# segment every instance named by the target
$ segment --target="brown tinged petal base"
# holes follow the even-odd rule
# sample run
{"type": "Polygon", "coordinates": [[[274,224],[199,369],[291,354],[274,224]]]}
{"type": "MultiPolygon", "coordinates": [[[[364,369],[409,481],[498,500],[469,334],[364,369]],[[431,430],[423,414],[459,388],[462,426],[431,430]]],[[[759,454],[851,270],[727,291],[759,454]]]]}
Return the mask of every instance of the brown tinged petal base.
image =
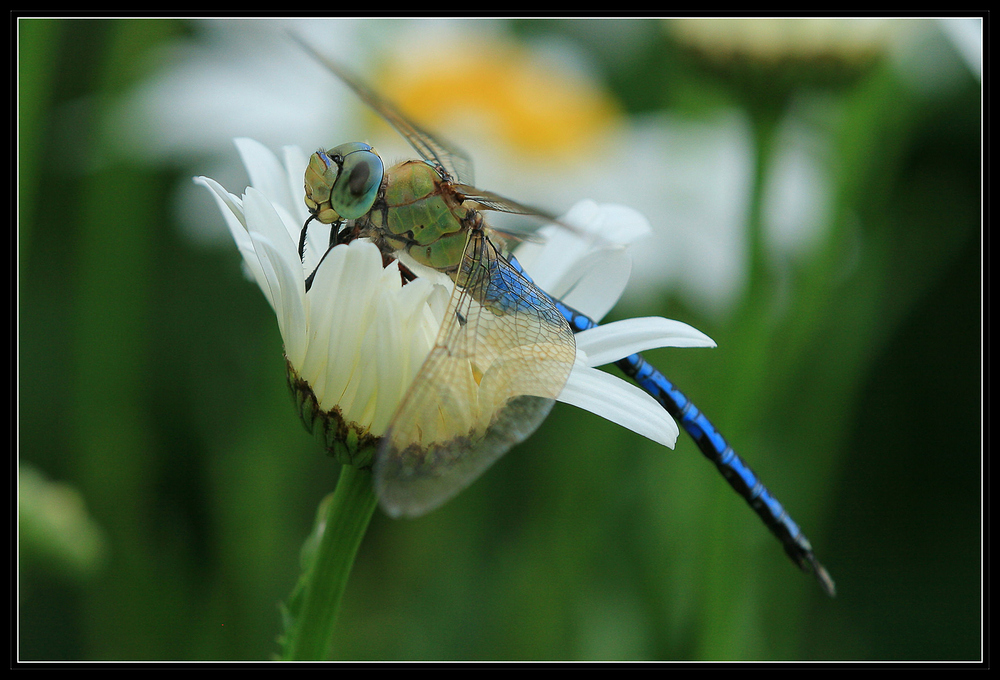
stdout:
{"type": "Polygon", "coordinates": [[[339,408],[335,407],[329,411],[321,409],[309,383],[300,377],[286,356],[286,375],[293,400],[307,431],[319,438],[326,450],[342,464],[359,469],[371,469],[373,461],[374,453],[381,439],[356,425],[345,421],[339,408]]]}

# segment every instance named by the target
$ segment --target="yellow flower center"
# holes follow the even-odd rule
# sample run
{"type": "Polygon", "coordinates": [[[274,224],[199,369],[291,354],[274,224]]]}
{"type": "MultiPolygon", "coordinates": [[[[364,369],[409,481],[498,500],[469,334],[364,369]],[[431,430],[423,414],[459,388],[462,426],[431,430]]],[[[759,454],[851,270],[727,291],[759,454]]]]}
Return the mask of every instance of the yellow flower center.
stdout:
{"type": "Polygon", "coordinates": [[[582,152],[611,127],[620,114],[613,100],[595,84],[563,67],[535,58],[518,46],[496,43],[486,45],[461,43],[422,51],[405,61],[399,60],[387,66],[376,81],[381,89],[406,112],[447,136],[449,127],[456,123],[481,125],[487,133],[499,137],[499,142],[521,154],[570,155],[582,152]]]}

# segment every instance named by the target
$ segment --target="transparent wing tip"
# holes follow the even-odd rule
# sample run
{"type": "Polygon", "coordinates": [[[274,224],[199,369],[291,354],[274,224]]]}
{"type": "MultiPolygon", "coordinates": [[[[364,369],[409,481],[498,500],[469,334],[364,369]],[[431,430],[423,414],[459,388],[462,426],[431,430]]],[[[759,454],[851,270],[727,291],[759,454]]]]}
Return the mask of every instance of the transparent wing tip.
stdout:
{"type": "Polygon", "coordinates": [[[414,514],[408,514],[403,507],[395,503],[387,501],[383,496],[379,496],[379,504],[383,511],[392,519],[398,519],[402,517],[414,517],[418,515],[414,514]]]}
{"type": "Polygon", "coordinates": [[[449,493],[443,493],[437,485],[430,482],[418,480],[401,483],[394,481],[383,480],[375,486],[380,506],[387,515],[393,519],[406,518],[412,519],[420,517],[437,508],[458,492],[459,488],[449,493]]]}

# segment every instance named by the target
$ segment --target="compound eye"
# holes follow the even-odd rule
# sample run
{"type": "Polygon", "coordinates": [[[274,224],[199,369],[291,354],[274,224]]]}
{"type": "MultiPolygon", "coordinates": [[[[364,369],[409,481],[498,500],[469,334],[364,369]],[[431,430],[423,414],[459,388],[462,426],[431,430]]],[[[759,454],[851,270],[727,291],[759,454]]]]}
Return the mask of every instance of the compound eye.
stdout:
{"type": "Polygon", "coordinates": [[[383,163],[377,153],[369,145],[358,143],[350,143],[330,150],[329,155],[341,167],[332,189],[330,199],[331,207],[344,219],[357,219],[368,213],[372,208],[384,175],[383,163]]]}

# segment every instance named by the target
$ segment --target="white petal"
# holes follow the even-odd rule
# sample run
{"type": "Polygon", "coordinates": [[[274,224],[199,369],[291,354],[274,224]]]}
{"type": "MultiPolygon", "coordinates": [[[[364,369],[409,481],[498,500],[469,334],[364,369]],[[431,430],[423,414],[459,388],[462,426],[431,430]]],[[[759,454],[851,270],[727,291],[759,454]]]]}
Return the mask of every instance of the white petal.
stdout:
{"type": "Polygon", "coordinates": [[[400,309],[394,296],[378,296],[376,303],[378,307],[375,321],[372,325],[371,344],[365,345],[372,358],[375,377],[374,383],[375,391],[372,400],[372,406],[376,407],[370,418],[372,432],[385,432],[411,380],[408,375],[405,381],[399,365],[400,359],[407,359],[400,356],[400,339],[407,330],[402,323],[400,309]]]}
{"type": "Polygon", "coordinates": [[[560,221],[577,228],[576,232],[553,225],[547,226],[540,230],[541,243],[528,242],[521,245],[516,254],[519,261],[541,289],[594,319],[599,320],[611,309],[624,291],[631,269],[631,261],[622,245],[649,232],[649,223],[641,214],[629,208],[611,204],[598,204],[592,201],[580,201],[560,221]]]}
{"type": "Polygon", "coordinates": [[[626,288],[631,269],[631,260],[623,247],[613,247],[595,251],[579,259],[575,268],[565,273],[556,284],[555,292],[545,289],[549,293],[571,307],[598,321],[612,309],[626,288]]]}
{"type": "Polygon", "coordinates": [[[281,265],[296,273],[304,281],[302,266],[299,260],[295,243],[290,237],[286,223],[266,196],[252,187],[248,187],[243,202],[248,226],[251,232],[257,232],[266,237],[281,256],[281,265]]]}
{"type": "Polygon", "coordinates": [[[663,407],[641,389],[605,372],[576,364],[565,387],[559,396],[558,401],[577,406],[625,427],[658,443],[673,448],[679,432],[676,424],[663,407]]]}
{"type": "Polygon", "coordinates": [[[206,177],[196,177],[195,181],[207,187],[212,191],[245,264],[250,275],[261,289],[273,310],[275,306],[266,277],[262,268],[252,239],[247,229],[246,220],[243,210],[242,202],[236,197],[230,194],[215,181],[206,177]]]}
{"type": "Polygon", "coordinates": [[[555,296],[559,296],[564,292],[559,290],[559,282],[567,273],[571,272],[578,259],[585,253],[589,246],[580,236],[564,229],[552,227],[544,227],[536,233],[541,242],[526,241],[518,247],[515,254],[518,260],[539,287],[555,296]]]}
{"type": "MultiPolygon", "coordinates": [[[[304,280],[294,247],[289,238],[284,224],[272,205],[263,194],[249,186],[243,202],[257,263],[263,276],[263,283],[257,279],[276,314],[289,359],[300,360],[305,352],[304,339],[305,323],[304,280]]],[[[247,257],[251,270],[258,275],[251,258],[247,257]]]]}
{"type": "MultiPolygon", "coordinates": [[[[210,189],[222,213],[228,228],[241,254],[248,265],[253,269],[256,257],[253,253],[253,246],[247,227],[242,202],[239,198],[229,193],[220,185],[216,181],[206,177],[196,177],[194,181],[210,189]]],[[[258,269],[252,272],[258,283],[263,285],[263,280],[258,269]]]]}
{"type": "Polygon", "coordinates": [[[273,265],[267,280],[273,281],[271,297],[274,301],[273,307],[276,314],[287,358],[296,366],[301,365],[306,351],[306,328],[305,293],[302,278],[284,266],[273,266],[274,262],[279,261],[281,257],[270,241],[259,235],[254,235],[256,250],[266,256],[261,259],[273,265]]]}
{"type": "Polygon", "coordinates": [[[377,247],[366,241],[356,241],[348,246],[333,249],[319,270],[310,293],[311,328],[309,333],[315,336],[315,347],[311,346],[307,364],[311,367],[303,368],[302,375],[313,384],[314,391],[321,404],[328,409],[338,404],[344,407],[344,417],[349,421],[363,422],[361,417],[375,388],[372,374],[364,369],[370,367],[372,340],[365,338],[374,324],[378,297],[385,294],[381,285],[382,259],[377,247]],[[319,381],[321,376],[327,377],[325,386],[319,381]]]}
{"type": "Polygon", "coordinates": [[[588,366],[598,366],[611,363],[634,353],[661,347],[713,347],[717,345],[709,337],[685,323],[660,317],[646,317],[621,320],[603,325],[578,333],[576,337],[578,349],[586,354],[588,366]]]}
{"type": "Polygon", "coordinates": [[[628,244],[650,233],[651,229],[649,222],[640,212],[626,206],[614,204],[598,204],[592,201],[581,201],[572,207],[565,217],[565,221],[589,233],[599,235],[604,241],[619,244],[628,244]]]}
{"type": "Polygon", "coordinates": [[[250,177],[250,185],[266,196],[271,203],[289,208],[292,204],[287,181],[287,173],[273,152],[256,140],[245,138],[236,138],[234,142],[250,177]]]}
{"type": "Polygon", "coordinates": [[[562,218],[561,222],[576,229],[572,231],[556,225],[548,225],[539,230],[538,236],[542,238],[542,243],[525,242],[518,250],[518,258],[527,268],[537,262],[544,263],[544,271],[539,267],[539,285],[552,287],[563,272],[574,267],[579,259],[590,251],[627,244],[649,233],[650,227],[646,218],[633,209],[613,204],[598,204],[590,200],[577,202],[562,218]]]}
{"type": "Polygon", "coordinates": [[[253,250],[251,256],[247,259],[250,269],[259,277],[258,284],[275,313],[279,316],[281,307],[280,282],[272,258],[272,251],[261,246],[261,242],[268,240],[259,233],[252,233],[251,237],[253,244],[253,250]]]}
{"type": "Polygon", "coordinates": [[[304,175],[305,169],[308,165],[309,159],[298,146],[284,146],[283,152],[286,180],[288,184],[288,191],[291,198],[291,208],[295,211],[293,215],[301,225],[309,216],[304,200],[304,175]]]}
{"type": "Polygon", "coordinates": [[[194,178],[195,183],[201,184],[214,192],[217,200],[220,204],[220,209],[227,221],[234,216],[237,219],[245,231],[246,227],[242,204],[239,198],[228,192],[217,182],[209,177],[199,176],[194,178]]]}

